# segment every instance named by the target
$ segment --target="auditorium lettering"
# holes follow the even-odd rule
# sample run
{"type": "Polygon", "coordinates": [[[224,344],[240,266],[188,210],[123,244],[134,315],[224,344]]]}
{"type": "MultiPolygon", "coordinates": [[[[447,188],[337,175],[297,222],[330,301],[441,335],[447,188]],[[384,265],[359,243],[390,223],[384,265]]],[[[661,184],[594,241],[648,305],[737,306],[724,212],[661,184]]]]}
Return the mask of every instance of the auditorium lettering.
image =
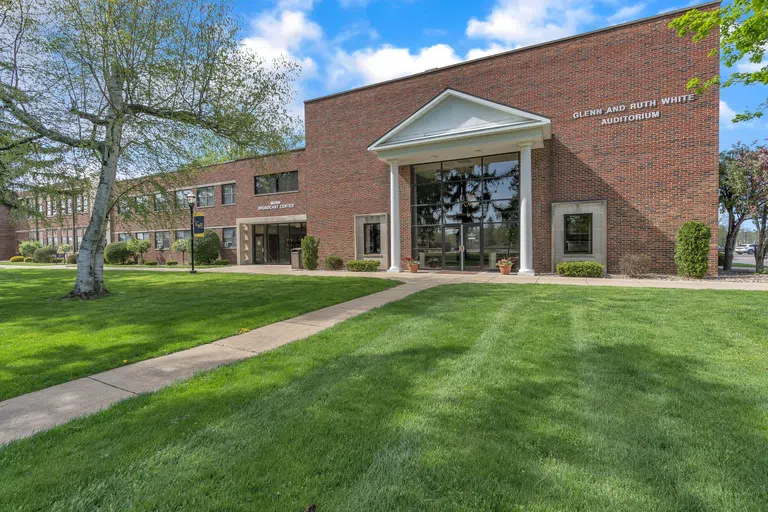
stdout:
{"type": "Polygon", "coordinates": [[[572,118],[577,119],[589,117],[600,117],[600,125],[610,125],[659,118],[661,111],[657,108],[665,106],[690,103],[696,99],[694,94],[679,95],[681,96],[663,97],[658,100],[654,99],[613,105],[609,105],[603,108],[594,108],[577,111],[573,113],[572,118]],[[649,111],[637,112],[637,110],[654,109],[649,111]]]}

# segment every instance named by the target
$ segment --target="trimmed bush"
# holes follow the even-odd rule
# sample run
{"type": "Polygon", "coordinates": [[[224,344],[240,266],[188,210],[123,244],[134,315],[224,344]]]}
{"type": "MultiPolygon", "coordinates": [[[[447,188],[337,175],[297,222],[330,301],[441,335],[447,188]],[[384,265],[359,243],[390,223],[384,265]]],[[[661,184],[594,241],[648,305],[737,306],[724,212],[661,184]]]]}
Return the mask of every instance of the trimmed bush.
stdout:
{"type": "Polygon", "coordinates": [[[652,264],[652,259],[650,255],[646,254],[626,254],[621,259],[619,263],[620,273],[629,276],[627,277],[637,278],[642,277],[650,273],[650,269],[652,264]]]}
{"type": "Polygon", "coordinates": [[[310,235],[306,235],[301,241],[302,257],[303,267],[309,270],[313,270],[317,269],[318,263],[319,241],[320,240],[310,235]]]}
{"type": "Polygon", "coordinates": [[[31,257],[24,257],[24,262],[29,263],[29,262],[33,262],[33,258],[31,257]]]}
{"type": "Polygon", "coordinates": [[[675,252],[674,260],[678,268],[678,272],[681,277],[698,278],[702,278],[707,274],[708,267],[709,244],[711,237],[711,229],[706,224],[696,221],[689,221],[681,225],[677,232],[675,252]]]}
{"type": "Polygon", "coordinates": [[[166,266],[177,266],[178,264],[178,262],[176,261],[170,260],[165,262],[166,266]]]}
{"type": "Polygon", "coordinates": [[[32,241],[28,240],[23,242],[19,245],[19,253],[24,257],[32,257],[35,251],[43,247],[41,242],[37,241],[32,241]]]}
{"type": "Polygon", "coordinates": [[[107,245],[104,250],[104,257],[106,262],[110,264],[125,264],[131,256],[131,252],[128,250],[126,242],[114,242],[107,245]]]}
{"type": "Polygon", "coordinates": [[[719,251],[718,254],[718,266],[723,267],[725,264],[725,253],[719,251]]]}
{"type": "Polygon", "coordinates": [[[15,263],[24,262],[25,258],[24,256],[13,256],[10,258],[10,262],[15,263]]]}
{"type": "Polygon", "coordinates": [[[156,261],[145,261],[143,264],[146,266],[157,266],[158,264],[158,262],[156,261]]]}
{"type": "Polygon", "coordinates": [[[342,258],[335,255],[331,255],[326,258],[324,263],[326,270],[336,271],[344,268],[344,263],[342,258]]]}
{"type": "Polygon", "coordinates": [[[351,260],[346,263],[346,270],[353,272],[373,272],[379,270],[380,262],[375,260],[351,260]]]}
{"type": "Polygon", "coordinates": [[[224,259],[218,259],[214,261],[214,265],[223,266],[229,265],[232,263],[228,260],[224,259]]]}
{"type": "Polygon", "coordinates": [[[66,258],[66,262],[69,264],[77,264],[77,254],[75,253],[71,254],[69,254],[66,258]]]}
{"type": "Polygon", "coordinates": [[[50,246],[48,247],[42,247],[37,249],[34,253],[32,257],[32,261],[36,263],[57,263],[56,254],[57,250],[56,247],[50,246]]]}
{"type": "Polygon", "coordinates": [[[221,244],[219,236],[212,230],[206,229],[203,234],[203,237],[192,237],[192,243],[194,246],[194,256],[196,264],[210,264],[219,258],[219,253],[221,244]]]}
{"type": "Polygon", "coordinates": [[[139,262],[143,263],[144,261],[143,255],[150,250],[151,244],[149,240],[140,240],[135,238],[131,238],[126,244],[128,250],[133,256],[137,258],[139,262]]]}
{"type": "Polygon", "coordinates": [[[556,270],[559,275],[571,277],[591,277],[595,278],[602,277],[604,273],[604,267],[599,263],[591,261],[568,261],[558,263],[556,270]]]}

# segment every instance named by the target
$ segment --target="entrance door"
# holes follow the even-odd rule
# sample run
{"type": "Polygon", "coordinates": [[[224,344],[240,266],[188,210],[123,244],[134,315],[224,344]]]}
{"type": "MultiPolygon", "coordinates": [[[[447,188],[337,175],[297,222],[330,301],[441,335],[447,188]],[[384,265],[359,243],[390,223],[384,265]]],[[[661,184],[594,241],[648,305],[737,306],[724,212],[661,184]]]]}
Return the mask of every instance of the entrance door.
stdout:
{"type": "Polygon", "coordinates": [[[254,237],[253,260],[255,264],[264,264],[264,234],[255,234],[254,237]]]}
{"type": "Polygon", "coordinates": [[[462,224],[445,225],[444,230],[444,263],[444,268],[451,270],[482,270],[483,262],[482,254],[481,237],[482,228],[480,223],[466,223],[462,224]]]}

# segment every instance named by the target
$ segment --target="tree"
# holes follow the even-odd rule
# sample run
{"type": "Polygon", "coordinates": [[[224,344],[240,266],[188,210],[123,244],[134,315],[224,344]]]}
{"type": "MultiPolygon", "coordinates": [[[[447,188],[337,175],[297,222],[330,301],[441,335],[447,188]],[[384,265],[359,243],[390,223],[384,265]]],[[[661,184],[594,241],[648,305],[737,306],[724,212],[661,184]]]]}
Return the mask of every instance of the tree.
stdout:
{"type": "Polygon", "coordinates": [[[23,34],[9,34],[19,51],[0,68],[0,114],[46,145],[66,152],[65,161],[87,161],[97,183],[91,217],[80,246],[76,281],[70,297],[89,298],[104,295],[103,266],[107,216],[114,205],[112,200],[118,176],[142,176],[169,169],[175,170],[205,154],[199,143],[204,134],[249,154],[281,151],[296,143],[297,122],[286,113],[298,67],[283,58],[268,65],[240,44],[237,38],[239,27],[226,0],[14,0],[30,21],[23,34]]]}
{"type": "Polygon", "coordinates": [[[743,174],[746,170],[742,163],[741,156],[750,149],[742,144],[735,144],[731,150],[720,153],[719,172],[719,200],[721,212],[727,215],[726,234],[724,244],[725,259],[723,265],[723,270],[731,270],[737,238],[743,223],[749,218],[748,201],[748,192],[744,186],[745,182],[743,174]]]}
{"type": "Polygon", "coordinates": [[[171,247],[172,251],[176,252],[180,252],[182,255],[182,264],[185,264],[185,254],[189,249],[189,244],[187,240],[183,239],[178,239],[173,242],[171,247]]]}
{"type": "Polygon", "coordinates": [[[219,257],[221,244],[219,237],[214,230],[206,229],[204,232],[202,237],[192,237],[191,242],[194,246],[194,260],[196,264],[210,264],[219,257]]]}
{"type": "Polygon", "coordinates": [[[149,251],[151,245],[149,240],[140,240],[135,238],[131,238],[126,244],[127,250],[136,256],[139,263],[144,263],[143,256],[144,254],[149,251]]]}
{"type": "MultiPolygon", "coordinates": [[[[691,35],[693,42],[703,41],[710,36],[717,39],[719,33],[719,46],[712,49],[709,56],[717,56],[718,50],[722,53],[721,61],[726,67],[730,68],[746,60],[750,65],[750,69],[732,72],[722,84],[719,74],[707,79],[703,82],[698,78],[692,78],[687,86],[700,93],[713,86],[728,87],[737,84],[749,85],[756,84],[768,85],[768,62],[764,60],[768,46],[768,0],[733,0],[732,2],[714,9],[703,11],[696,9],[691,10],[669,23],[680,37],[691,35]]],[[[768,99],[753,110],[738,114],[734,117],[734,123],[760,117],[768,107],[768,99]]]]}
{"type": "Polygon", "coordinates": [[[71,252],[73,250],[73,246],[71,244],[65,243],[66,244],[61,244],[58,248],[59,252],[63,253],[64,255],[64,260],[66,263],[67,254],[71,252]]]}

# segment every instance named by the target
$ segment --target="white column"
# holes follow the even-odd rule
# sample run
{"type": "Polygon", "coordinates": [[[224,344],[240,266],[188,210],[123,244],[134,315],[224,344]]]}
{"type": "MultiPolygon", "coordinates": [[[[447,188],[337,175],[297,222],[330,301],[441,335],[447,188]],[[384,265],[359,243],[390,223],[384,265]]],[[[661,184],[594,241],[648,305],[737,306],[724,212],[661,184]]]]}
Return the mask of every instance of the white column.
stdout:
{"type": "Polygon", "coordinates": [[[521,149],[520,158],[520,267],[518,275],[535,275],[533,267],[533,256],[532,247],[533,243],[532,224],[532,182],[531,159],[531,151],[532,143],[526,142],[520,145],[521,149]]]}
{"type": "Polygon", "coordinates": [[[401,251],[400,242],[400,223],[399,200],[399,170],[397,161],[390,161],[390,221],[391,225],[390,234],[391,239],[390,248],[390,265],[389,272],[400,272],[400,255],[401,251]]]}

